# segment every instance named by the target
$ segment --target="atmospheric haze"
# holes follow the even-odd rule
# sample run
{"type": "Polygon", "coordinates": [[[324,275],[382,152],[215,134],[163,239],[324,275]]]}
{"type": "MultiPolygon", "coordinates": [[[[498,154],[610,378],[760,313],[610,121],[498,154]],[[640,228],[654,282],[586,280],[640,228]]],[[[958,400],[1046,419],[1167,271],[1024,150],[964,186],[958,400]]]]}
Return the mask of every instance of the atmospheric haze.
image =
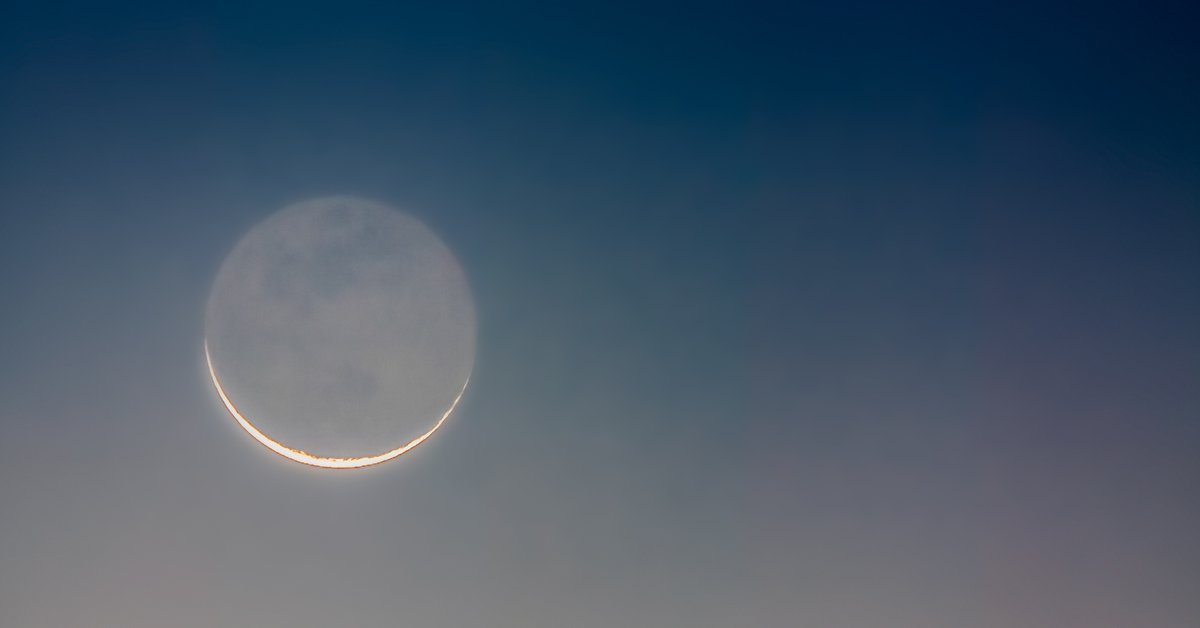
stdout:
{"type": "Polygon", "coordinates": [[[5,2],[0,10],[0,628],[326,628],[330,626],[460,628],[1194,628],[1200,626],[1200,52],[1196,3],[934,2],[902,2],[184,3],[5,2]],[[298,464],[362,466],[432,430],[470,378],[460,402],[433,436],[388,464],[342,473],[298,464]],[[203,350],[206,338],[229,406],[214,389],[203,350]]]}

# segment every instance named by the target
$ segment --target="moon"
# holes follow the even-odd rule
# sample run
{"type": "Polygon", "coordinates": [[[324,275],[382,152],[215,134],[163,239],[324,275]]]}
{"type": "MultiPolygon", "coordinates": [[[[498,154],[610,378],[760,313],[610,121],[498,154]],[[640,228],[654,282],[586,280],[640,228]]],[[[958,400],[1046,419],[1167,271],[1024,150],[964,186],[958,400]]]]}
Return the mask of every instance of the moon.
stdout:
{"type": "Polygon", "coordinates": [[[426,441],[445,423],[463,397],[475,363],[476,312],[465,273],[447,245],[419,219],[379,203],[348,196],[313,199],[284,208],[251,229],[234,247],[220,267],[209,296],[205,321],[204,357],[211,382],[224,407],[246,433],[268,449],[290,460],[322,468],[359,468],[393,460],[426,441]]]}

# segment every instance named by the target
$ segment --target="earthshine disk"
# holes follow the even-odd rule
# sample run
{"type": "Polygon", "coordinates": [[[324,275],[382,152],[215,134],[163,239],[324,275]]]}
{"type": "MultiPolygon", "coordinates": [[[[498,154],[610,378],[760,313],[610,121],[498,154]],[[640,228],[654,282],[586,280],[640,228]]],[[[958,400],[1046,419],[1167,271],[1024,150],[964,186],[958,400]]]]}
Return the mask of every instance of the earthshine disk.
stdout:
{"type": "Polygon", "coordinates": [[[442,240],[417,219],[377,203],[349,197],[314,199],[284,208],[250,230],[235,246],[222,265],[210,294],[206,315],[204,353],[210,381],[226,409],[246,433],[272,451],[294,461],[325,468],[358,468],[392,460],[422,443],[441,427],[461,400],[473,369],[476,326],[474,306],[462,268],[442,240]]]}

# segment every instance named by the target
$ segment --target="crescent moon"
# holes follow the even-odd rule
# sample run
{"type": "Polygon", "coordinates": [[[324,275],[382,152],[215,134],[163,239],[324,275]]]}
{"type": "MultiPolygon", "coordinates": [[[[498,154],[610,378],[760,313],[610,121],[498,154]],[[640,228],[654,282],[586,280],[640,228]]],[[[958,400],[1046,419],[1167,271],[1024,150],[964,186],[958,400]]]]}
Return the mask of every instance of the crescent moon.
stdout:
{"type": "Polygon", "coordinates": [[[321,457],[301,450],[288,447],[276,441],[257,428],[238,411],[223,389],[215,370],[206,338],[204,342],[204,349],[207,366],[213,386],[229,413],[248,434],[265,447],[279,455],[299,463],[321,468],[340,469],[351,469],[372,466],[394,459],[420,445],[437,431],[452,413],[460,401],[470,380],[469,375],[464,382],[462,388],[449,407],[431,429],[398,448],[379,454],[365,457],[349,458],[321,457]]]}

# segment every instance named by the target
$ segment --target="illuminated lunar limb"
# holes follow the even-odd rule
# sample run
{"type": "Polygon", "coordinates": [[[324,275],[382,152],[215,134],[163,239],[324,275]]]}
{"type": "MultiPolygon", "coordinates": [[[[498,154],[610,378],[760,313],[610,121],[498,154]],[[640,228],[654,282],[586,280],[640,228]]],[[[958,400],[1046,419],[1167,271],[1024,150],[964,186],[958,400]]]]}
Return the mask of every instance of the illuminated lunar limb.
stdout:
{"type": "Polygon", "coordinates": [[[272,451],[291,460],[316,467],[344,469],[367,467],[391,460],[407,452],[423,442],[436,432],[456,408],[466,389],[466,382],[450,406],[429,430],[401,447],[377,455],[355,458],[332,458],[313,455],[307,452],[287,447],[272,439],[257,428],[240,413],[225,393],[215,372],[206,340],[204,348],[207,366],[213,385],[225,407],[231,415],[246,432],[257,441],[272,451]]]}

